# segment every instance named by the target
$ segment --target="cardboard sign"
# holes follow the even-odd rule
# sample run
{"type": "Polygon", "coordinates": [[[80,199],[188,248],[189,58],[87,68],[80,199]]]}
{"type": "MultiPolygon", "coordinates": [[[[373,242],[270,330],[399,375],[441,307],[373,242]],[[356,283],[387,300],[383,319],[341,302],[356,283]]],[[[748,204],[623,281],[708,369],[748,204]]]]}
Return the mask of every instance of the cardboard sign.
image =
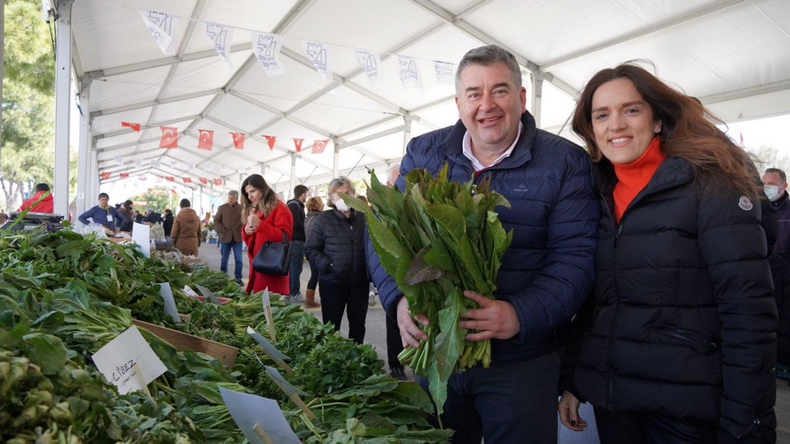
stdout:
{"type": "Polygon", "coordinates": [[[220,387],[220,393],[237,426],[251,444],[301,444],[301,442],[290,427],[276,401],[249,394],[237,392],[220,387]]]}
{"type": "Polygon", "coordinates": [[[277,343],[276,335],[271,307],[268,287],[266,287],[262,296],[262,301],[264,312],[268,327],[269,334],[273,342],[277,343]]]}
{"type": "Polygon", "coordinates": [[[259,364],[263,366],[267,374],[284,393],[311,419],[316,419],[315,415],[300,398],[300,396],[307,396],[307,394],[292,385],[285,380],[277,369],[262,364],[259,359],[259,364]]]}
{"type": "Polygon", "coordinates": [[[261,335],[255,331],[255,330],[248,326],[247,329],[247,333],[254,338],[263,349],[266,354],[276,363],[287,372],[293,376],[294,372],[284,361],[291,359],[278,350],[261,335]]]}
{"type": "Polygon", "coordinates": [[[159,293],[164,301],[164,308],[165,312],[176,324],[180,324],[181,321],[173,295],[172,290],[168,282],[156,284],[160,286],[159,293]]]}
{"type": "Polygon", "coordinates": [[[137,248],[146,258],[150,258],[150,227],[144,224],[140,224],[135,222],[133,225],[132,240],[133,243],[137,244],[137,248]]]}
{"type": "Polygon", "coordinates": [[[196,287],[201,293],[204,296],[212,303],[217,305],[221,305],[221,303],[211,291],[205,287],[197,284],[195,284],[196,287]]]}
{"type": "Polygon", "coordinates": [[[106,379],[117,387],[120,395],[139,390],[147,391],[147,385],[166,371],[166,367],[154,352],[138,330],[136,326],[132,326],[99,350],[92,357],[94,362],[106,379]]]}

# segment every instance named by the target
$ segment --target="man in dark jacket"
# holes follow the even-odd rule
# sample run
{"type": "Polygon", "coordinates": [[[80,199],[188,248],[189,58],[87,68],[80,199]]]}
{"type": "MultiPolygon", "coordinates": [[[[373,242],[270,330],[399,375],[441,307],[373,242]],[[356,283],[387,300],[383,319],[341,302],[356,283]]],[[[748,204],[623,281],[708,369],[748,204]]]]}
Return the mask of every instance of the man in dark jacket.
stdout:
{"type": "Polygon", "coordinates": [[[172,230],[174,222],[174,217],[172,211],[169,209],[165,209],[163,215],[164,213],[163,227],[166,237],[170,237],[172,230]]]}
{"type": "MultiPolygon", "coordinates": [[[[305,254],[305,235],[304,224],[306,216],[304,202],[306,201],[309,190],[305,185],[297,185],[294,189],[294,198],[288,201],[287,205],[293,216],[293,232],[291,242],[292,256],[289,277],[290,294],[286,299],[292,302],[297,303],[304,301],[300,289],[300,278],[303,267],[305,254]]],[[[314,302],[312,306],[317,306],[314,302]]]]}
{"type": "Polygon", "coordinates": [[[123,215],[114,207],[109,205],[109,195],[103,192],[99,194],[99,204],[88,210],[79,216],[78,220],[88,226],[91,222],[102,225],[109,232],[117,233],[125,220],[123,215]]]}
{"type": "Polygon", "coordinates": [[[777,362],[786,367],[785,371],[777,374],[786,377],[787,373],[787,368],[790,364],[790,244],[790,201],[787,190],[788,186],[786,172],[776,168],[768,168],[762,178],[764,190],[777,214],[777,221],[778,227],[775,246],[770,256],[770,263],[774,281],[776,300],[779,317],[779,323],[777,333],[777,362]]]}
{"type": "MultiPolygon", "coordinates": [[[[514,230],[512,244],[503,258],[496,285],[495,301],[468,291],[464,294],[482,307],[461,321],[460,327],[478,330],[466,338],[473,341],[492,339],[492,365],[486,370],[480,366],[450,376],[443,426],[457,430],[452,442],[479,443],[483,435],[487,443],[557,442],[556,398],[560,367],[560,353],[566,338],[570,321],[592,289],[599,206],[592,188],[588,156],[581,148],[562,138],[536,128],[535,120],[526,110],[526,90],[522,87],[520,69],[513,55],[498,46],[487,46],[469,51],[459,64],[456,76],[456,98],[460,119],[454,126],[434,131],[413,139],[402,162],[397,187],[404,189],[404,176],[414,168],[423,168],[435,175],[446,163],[448,179],[459,182],[491,180],[491,189],[503,195],[513,208],[497,207],[499,217],[506,230],[514,230]]],[[[405,299],[368,244],[369,266],[388,315],[397,318],[404,345],[415,347],[427,336],[413,321],[405,299]]],[[[428,321],[422,314],[413,313],[420,323],[428,321]]]]}
{"type": "Polygon", "coordinates": [[[163,221],[160,214],[151,209],[146,210],[146,215],[143,220],[143,223],[149,223],[151,224],[162,223],[163,221]]]}
{"type": "Polygon", "coordinates": [[[241,205],[238,201],[238,193],[235,189],[228,192],[228,202],[220,206],[214,218],[214,229],[218,233],[221,251],[221,271],[227,273],[230,253],[233,249],[235,264],[235,279],[237,284],[242,285],[242,268],[243,264],[242,251],[242,237],[241,232],[243,224],[241,212],[241,205]]]}

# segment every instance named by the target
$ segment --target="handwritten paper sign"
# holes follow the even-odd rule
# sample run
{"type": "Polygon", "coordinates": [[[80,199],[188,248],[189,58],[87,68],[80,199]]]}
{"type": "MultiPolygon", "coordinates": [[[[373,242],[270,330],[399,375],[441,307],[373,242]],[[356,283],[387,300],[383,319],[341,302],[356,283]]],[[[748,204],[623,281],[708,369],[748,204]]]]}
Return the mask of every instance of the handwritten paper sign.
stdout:
{"type": "Polygon", "coordinates": [[[251,444],[301,444],[301,442],[290,427],[276,401],[254,395],[237,392],[220,387],[220,392],[223,399],[236,424],[251,444]],[[261,434],[255,432],[256,425],[261,430],[261,434]],[[267,437],[269,442],[265,441],[262,435],[267,437]]]}
{"type": "Polygon", "coordinates": [[[137,244],[137,248],[146,258],[150,258],[150,226],[143,224],[136,223],[133,223],[132,240],[133,243],[137,244]]]}
{"type": "Polygon", "coordinates": [[[176,324],[180,324],[181,322],[174,299],[171,288],[168,282],[156,284],[160,286],[159,293],[163,299],[164,303],[164,308],[165,312],[176,324]]]}
{"type": "Polygon", "coordinates": [[[132,326],[95,353],[92,358],[97,367],[109,382],[113,383],[118,389],[120,394],[124,394],[138,390],[147,390],[147,385],[166,371],[167,369],[142,336],[136,326],[132,326]]]}

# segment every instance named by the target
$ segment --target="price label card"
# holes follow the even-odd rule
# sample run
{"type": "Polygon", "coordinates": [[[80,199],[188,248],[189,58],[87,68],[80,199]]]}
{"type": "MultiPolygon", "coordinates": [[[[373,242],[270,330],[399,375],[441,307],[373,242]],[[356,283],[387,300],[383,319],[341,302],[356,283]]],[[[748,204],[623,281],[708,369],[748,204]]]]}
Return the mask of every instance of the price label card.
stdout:
{"type": "Polygon", "coordinates": [[[217,305],[221,305],[221,303],[211,291],[205,287],[197,284],[195,284],[196,288],[201,292],[204,297],[212,303],[217,305]]]}
{"type": "Polygon", "coordinates": [[[277,402],[267,398],[263,398],[255,395],[237,392],[220,387],[220,392],[223,399],[236,424],[250,443],[255,444],[302,444],[299,439],[290,427],[277,402]],[[266,440],[254,430],[256,424],[266,438],[266,440]]]}
{"type": "Polygon", "coordinates": [[[144,224],[140,224],[135,222],[133,225],[132,238],[133,243],[137,244],[137,248],[146,258],[150,258],[150,227],[144,224]]]}
{"type": "Polygon", "coordinates": [[[166,282],[164,283],[159,283],[159,293],[164,301],[164,308],[165,312],[176,324],[180,324],[181,322],[170,284],[166,282]]]}
{"type": "Polygon", "coordinates": [[[248,325],[247,329],[247,333],[256,340],[261,347],[263,348],[264,352],[274,360],[278,360],[287,361],[291,359],[288,356],[279,351],[260,334],[250,327],[248,325]]]}
{"type": "Polygon", "coordinates": [[[275,342],[277,341],[272,312],[270,303],[270,299],[268,287],[266,287],[262,295],[262,302],[265,318],[267,322],[270,338],[275,342]]]}
{"type": "Polygon", "coordinates": [[[265,370],[268,375],[275,383],[281,390],[289,396],[307,396],[307,394],[299,389],[292,385],[284,379],[277,369],[264,365],[265,370]]]}
{"type": "Polygon", "coordinates": [[[92,358],[97,367],[107,380],[116,386],[120,394],[124,394],[139,390],[147,390],[147,385],[166,371],[166,367],[147,343],[136,326],[132,326],[95,353],[92,358]]]}

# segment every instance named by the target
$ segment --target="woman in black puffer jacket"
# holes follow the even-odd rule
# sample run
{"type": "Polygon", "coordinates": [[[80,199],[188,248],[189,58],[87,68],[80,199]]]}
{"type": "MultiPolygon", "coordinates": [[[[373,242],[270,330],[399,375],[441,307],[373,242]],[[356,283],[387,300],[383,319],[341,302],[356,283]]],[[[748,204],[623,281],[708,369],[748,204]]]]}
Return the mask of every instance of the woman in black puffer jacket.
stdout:
{"type": "Polygon", "coordinates": [[[332,322],[337,332],[340,328],[344,311],[347,311],[349,326],[349,337],[359,344],[363,344],[368,301],[369,281],[366,266],[366,259],[364,250],[366,221],[363,215],[348,207],[337,193],[355,195],[354,184],[347,178],[342,176],[329,182],[328,201],[332,209],[322,213],[317,217],[307,240],[305,251],[309,262],[319,270],[319,290],[321,297],[321,308],[324,323],[332,322]]]}
{"type": "Polygon", "coordinates": [[[626,64],[597,73],[582,92],[573,120],[573,130],[585,140],[597,170],[594,178],[603,203],[599,231],[594,293],[576,317],[563,364],[559,410],[562,422],[572,430],[582,430],[586,424],[577,414],[580,399],[593,403],[601,443],[775,443],[775,382],[772,372],[776,359],[776,310],[764,231],[760,226],[761,192],[755,179],[757,172],[747,154],[707,120],[701,104],[669,87],[641,67],[626,64]]]}

